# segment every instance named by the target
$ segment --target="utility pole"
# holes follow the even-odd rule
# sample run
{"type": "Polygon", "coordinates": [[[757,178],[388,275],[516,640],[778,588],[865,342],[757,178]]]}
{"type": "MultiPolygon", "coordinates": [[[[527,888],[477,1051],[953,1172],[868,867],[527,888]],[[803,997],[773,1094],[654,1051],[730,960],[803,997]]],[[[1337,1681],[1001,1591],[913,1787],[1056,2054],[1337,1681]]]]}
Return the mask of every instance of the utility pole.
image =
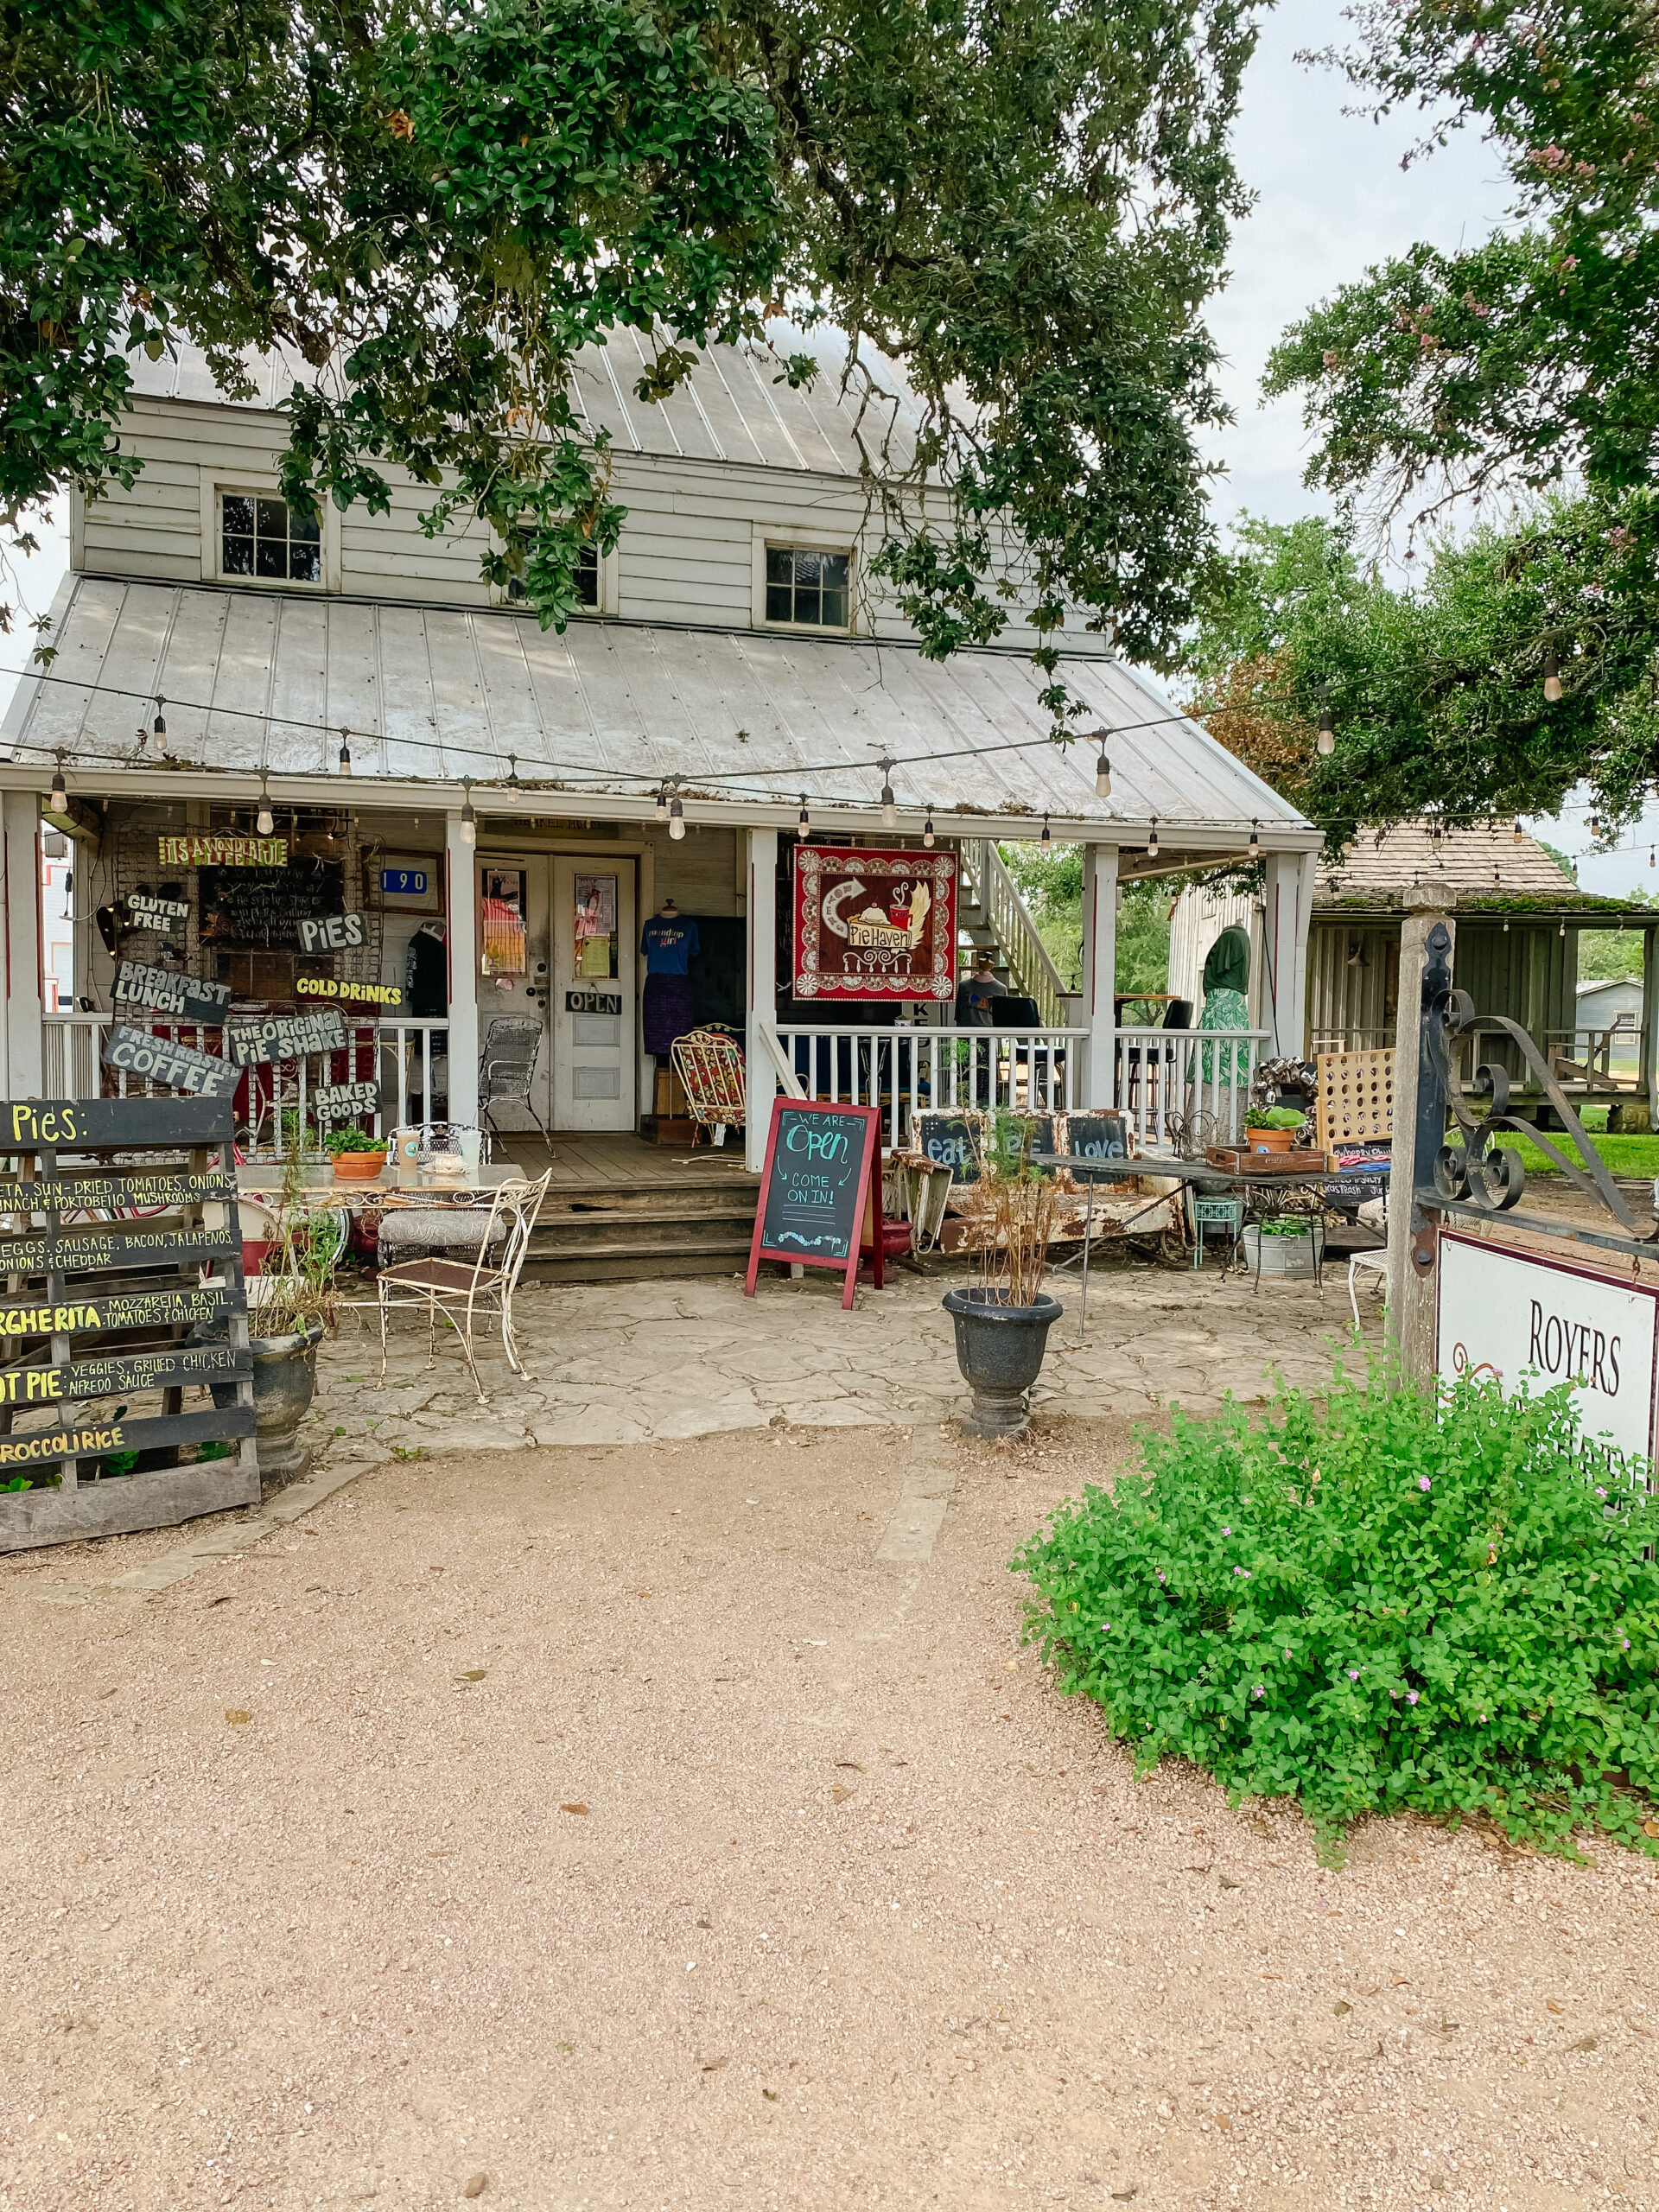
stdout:
{"type": "Polygon", "coordinates": [[[1433,1161],[1445,1139],[1446,1102],[1436,1070],[1426,1063],[1423,1046],[1434,1003],[1451,988],[1455,925],[1444,890],[1418,887],[1407,893],[1408,911],[1402,921],[1394,1075],[1394,1105],[1387,1257],[1387,1333],[1397,1351],[1403,1374],[1424,1382],[1434,1376],[1438,1225],[1415,1205],[1414,1192],[1432,1179],[1433,1161]]]}

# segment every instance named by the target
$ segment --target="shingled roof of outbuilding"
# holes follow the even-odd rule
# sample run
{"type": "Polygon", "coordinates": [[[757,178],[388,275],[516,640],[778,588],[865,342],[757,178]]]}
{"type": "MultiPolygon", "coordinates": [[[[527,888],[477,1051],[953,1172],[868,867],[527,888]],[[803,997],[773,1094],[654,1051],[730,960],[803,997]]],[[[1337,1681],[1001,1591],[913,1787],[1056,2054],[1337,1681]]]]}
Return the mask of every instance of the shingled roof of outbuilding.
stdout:
{"type": "Polygon", "coordinates": [[[1579,905],[1585,894],[1540,842],[1523,832],[1517,839],[1512,824],[1441,829],[1437,836],[1427,820],[1398,823],[1381,832],[1363,828],[1336,865],[1320,861],[1314,896],[1314,909],[1358,903],[1386,906],[1414,887],[1441,887],[1454,893],[1454,899],[1488,903],[1495,898],[1559,899],[1564,905],[1579,905]]]}

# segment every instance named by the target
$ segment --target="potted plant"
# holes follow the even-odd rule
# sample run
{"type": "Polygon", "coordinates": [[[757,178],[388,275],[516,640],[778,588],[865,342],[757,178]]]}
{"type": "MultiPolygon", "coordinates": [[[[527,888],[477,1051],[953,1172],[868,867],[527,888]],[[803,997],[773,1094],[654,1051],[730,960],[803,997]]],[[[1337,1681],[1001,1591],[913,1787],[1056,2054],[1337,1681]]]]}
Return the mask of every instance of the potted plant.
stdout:
{"type": "MultiPolygon", "coordinates": [[[[298,1428],[315,1395],[315,1352],[326,1326],[334,1325],[340,1300],[334,1275],[345,1241],[332,1213],[310,1214],[302,1203],[301,1161],[296,1147],[287,1158],[282,1194],[272,1210],[272,1238],[263,1274],[250,1286],[249,1320],[257,1459],[263,1487],[276,1486],[295,1480],[308,1470],[312,1454],[301,1442],[298,1428]]],[[[211,1386],[216,1407],[236,1403],[237,1384],[229,1382],[211,1386]]],[[[226,1322],[199,1325],[192,1337],[198,1341],[225,1338],[226,1322]]]]}
{"type": "Polygon", "coordinates": [[[1041,1368],[1049,1329],[1064,1310],[1058,1301],[1041,1290],[1048,1247],[1058,1222],[1059,1198],[1054,1181],[1033,1167],[1029,1158],[1033,1124],[1004,1110],[991,1115],[980,1152],[978,1180],[970,1188],[976,1283],[948,1293],[942,1302],[953,1319],[959,1368],[975,1394],[972,1415],[962,1424],[966,1433],[988,1437],[1021,1437],[1028,1424],[1027,1392],[1041,1368]]]}
{"type": "Polygon", "coordinates": [[[1306,1117],[1299,1109],[1250,1107],[1244,1115],[1248,1148],[1255,1151],[1294,1151],[1306,1117]]]}
{"type": "Polygon", "coordinates": [[[1293,1278],[1312,1278],[1323,1257],[1325,1236],[1325,1223],[1319,1217],[1303,1214],[1278,1217],[1245,1227],[1243,1239],[1246,1266],[1249,1273],[1293,1278]]]}
{"type": "Polygon", "coordinates": [[[335,1179],[342,1181],[365,1181],[378,1177],[385,1166],[388,1146],[385,1138],[372,1136],[353,1126],[331,1132],[325,1140],[327,1151],[331,1155],[335,1179]]]}

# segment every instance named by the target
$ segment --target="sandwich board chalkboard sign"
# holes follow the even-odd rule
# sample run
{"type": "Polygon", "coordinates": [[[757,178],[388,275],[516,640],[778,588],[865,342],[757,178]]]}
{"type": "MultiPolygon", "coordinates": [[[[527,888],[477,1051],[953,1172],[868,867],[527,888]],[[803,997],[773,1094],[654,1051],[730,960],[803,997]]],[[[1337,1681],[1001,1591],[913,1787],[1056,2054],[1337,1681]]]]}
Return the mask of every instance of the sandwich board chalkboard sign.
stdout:
{"type": "Polygon", "coordinates": [[[880,1115],[877,1108],[778,1097],[774,1101],[746,1284],[746,1295],[753,1296],[761,1259],[843,1271],[842,1307],[853,1305],[861,1246],[871,1249],[875,1287],[883,1287],[880,1195],[880,1115]]]}

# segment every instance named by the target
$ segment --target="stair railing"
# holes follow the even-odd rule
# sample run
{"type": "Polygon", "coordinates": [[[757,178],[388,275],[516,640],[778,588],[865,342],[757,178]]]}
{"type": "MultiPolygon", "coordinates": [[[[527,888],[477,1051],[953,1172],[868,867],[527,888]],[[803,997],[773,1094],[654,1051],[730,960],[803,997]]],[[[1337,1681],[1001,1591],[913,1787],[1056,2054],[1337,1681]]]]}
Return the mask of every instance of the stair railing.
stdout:
{"type": "Polygon", "coordinates": [[[968,900],[980,907],[1020,995],[1035,1000],[1043,1027],[1064,1026],[1067,987],[1041,940],[1033,920],[992,840],[963,840],[960,854],[962,888],[968,900]]]}

